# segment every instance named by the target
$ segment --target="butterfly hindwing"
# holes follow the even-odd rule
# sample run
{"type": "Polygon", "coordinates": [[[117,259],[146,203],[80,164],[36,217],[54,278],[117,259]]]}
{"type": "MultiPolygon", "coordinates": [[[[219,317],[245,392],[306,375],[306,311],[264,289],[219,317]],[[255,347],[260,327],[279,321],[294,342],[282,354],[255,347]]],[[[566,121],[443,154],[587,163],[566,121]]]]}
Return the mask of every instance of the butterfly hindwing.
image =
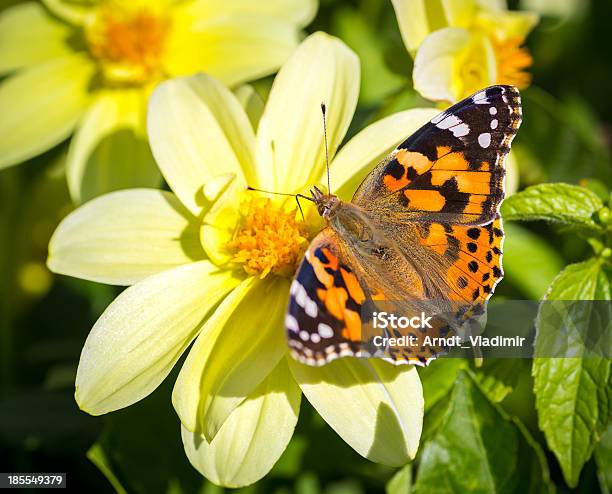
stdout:
{"type": "Polygon", "coordinates": [[[482,309],[498,282],[504,277],[501,262],[503,234],[501,218],[497,217],[493,222],[480,226],[451,225],[434,223],[420,225],[418,229],[418,240],[420,244],[435,251],[449,261],[443,274],[445,282],[448,287],[448,295],[451,300],[469,306],[482,309]]]}
{"type": "Polygon", "coordinates": [[[477,93],[439,114],[396,148],[387,159],[377,166],[361,185],[353,197],[353,203],[377,210],[382,214],[403,215],[406,221],[429,222],[474,225],[487,223],[494,220],[503,197],[504,161],[521,121],[520,95],[512,86],[492,86],[477,93]]]}
{"type": "Polygon", "coordinates": [[[326,228],[315,237],[305,254],[291,286],[289,307],[285,322],[289,346],[294,357],[303,362],[312,365],[322,365],[338,357],[352,355],[360,355],[361,343],[361,305],[365,299],[364,287],[360,283],[349,262],[343,255],[341,245],[334,231],[330,228],[326,228]]]}
{"type": "MultiPolygon", "coordinates": [[[[330,228],[325,228],[312,242],[304,257],[291,286],[289,308],[284,322],[290,349],[294,358],[309,365],[323,365],[337,358],[347,356],[365,357],[376,356],[396,364],[425,365],[445,349],[440,347],[416,346],[381,347],[373,345],[373,336],[401,337],[408,334],[404,329],[384,331],[372,329],[372,310],[382,307],[397,313],[414,313],[414,305],[405,304],[395,295],[396,289],[383,280],[391,276],[391,271],[398,271],[403,265],[379,265],[375,262],[365,263],[358,253],[346,254],[350,247],[330,228]],[[381,305],[363,305],[374,300],[381,305]]],[[[430,329],[416,332],[416,336],[421,343],[426,336],[435,338],[448,333],[448,323],[434,316],[430,329]]],[[[463,299],[456,299],[461,301],[456,307],[465,305],[463,299]]],[[[408,294],[402,293],[401,298],[408,294]]]]}

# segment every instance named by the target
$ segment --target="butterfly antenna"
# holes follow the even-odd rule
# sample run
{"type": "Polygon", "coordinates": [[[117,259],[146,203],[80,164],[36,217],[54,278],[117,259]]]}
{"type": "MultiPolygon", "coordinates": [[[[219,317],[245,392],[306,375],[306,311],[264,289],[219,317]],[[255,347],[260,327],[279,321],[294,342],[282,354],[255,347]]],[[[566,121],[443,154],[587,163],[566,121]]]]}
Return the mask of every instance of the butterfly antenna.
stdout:
{"type": "Polygon", "coordinates": [[[331,194],[330,179],[329,163],[328,144],[327,140],[326,121],[326,107],[325,103],[321,103],[321,108],[323,119],[324,141],[325,146],[326,168],[327,174],[328,190],[328,194],[331,194]]]}
{"type": "Polygon", "coordinates": [[[285,193],[265,190],[256,188],[247,185],[247,190],[257,192],[275,195],[288,196],[295,197],[297,205],[303,220],[305,220],[305,218],[301,205],[299,201],[300,198],[307,200],[311,202],[315,202],[313,198],[300,194],[285,193]]]}
{"type": "Polygon", "coordinates": [[[249,186],[247,186],[247,190],[257,192],[275,195],[290,196],[295,196],[295,194],[278,192],[265,190],[256,188],[249,186]]]}

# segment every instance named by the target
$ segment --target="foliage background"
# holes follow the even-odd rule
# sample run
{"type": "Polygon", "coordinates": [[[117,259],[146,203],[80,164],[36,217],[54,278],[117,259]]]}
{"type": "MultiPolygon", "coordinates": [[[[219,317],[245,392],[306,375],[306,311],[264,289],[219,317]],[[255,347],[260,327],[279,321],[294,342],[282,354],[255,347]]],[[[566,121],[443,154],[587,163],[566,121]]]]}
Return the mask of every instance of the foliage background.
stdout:
{"type": "MultiPolygon", "coordinates": [[[[187,461],[180,443],[179,423],[168,399],[174,374],[153,395],[126,410],[95,418],[78,411],[72,396],[78,356],[90,327],[118,292],[117,288],[50,274],[44,265],[48,240],[55,226],[71,209],[62,169],[63,145],[40,157],[0,173],[0,466],[2,471],[30,472],[67,472],[70,487],[89,492],[129,492],[216,493],[224,490],[204,481],[187,461]]],[[[243,491],[264,493],[355,494],[370,492],[408,492],[404,487],[423,461],[422,451],[446,447],[436,437],[449,406],[458,407],[458,418],[468,407],[487,437],[484,446],[492,468],[525,478],[534,493],[548,486],[537,455],[549,467],[551,480],[560,492],[605,492],[612,476],[610,432],[583,469],[576,489],[566,485],[557,461],[538,426],[529,361],[506,361],[476,370],[470,361],[439,361],[422,372],[426,402],[425,430],[418,460],[388,483],[396,471],[366,461],[345,444],[303,400],[297,431],[287,451],[266,479],[243,491]],[[515,465],[504,464],[503,451],[515,447],[525,454],[525,461],[515,465]],[[459,372],[470,367],[474,373],[459,372]]],[[[546,16],[527,42],[534,56],[534,85],[523,93],[524,124],[513,146],[520,169],[520,187],[547,182],[581,183],[606,196],[611,184],[612,105],[609,20],[612,16],[612,4],[606,0],[524,3],[567,6],[568,16],[546,16]]],[[[348,137],[373,120],[402,109],[430,105],[411,89],[412,61],[403,46],[390,2],[383,0],[321,0],[320,12],[308,31],[324,30],[343,39],[362,59],[362,86],[359,108],[348,137]]],[[[504,263],[506,278],[498,288],[498,296],[539,300],[562,267],[589,257],[592,249],[582,237],[540,223],[509,224],[504,263]]],[[[466,451],[458,468],[482,488],[478,459],[466,451]]],[[[415,487],[447,492],[443,486],[436,486],[436,472],[422,468],[415,487]]],[[[444,425],[469,434],[469,425],[458,420],[444,425]]],[[[256,82],[256,89],[265,97],[271,78],[256,82]]],[[[450,444],[458,448],[471,438],[459,435],[450,444]]],[[[1,2],[2,9],[16,1],[1,2]]]]}

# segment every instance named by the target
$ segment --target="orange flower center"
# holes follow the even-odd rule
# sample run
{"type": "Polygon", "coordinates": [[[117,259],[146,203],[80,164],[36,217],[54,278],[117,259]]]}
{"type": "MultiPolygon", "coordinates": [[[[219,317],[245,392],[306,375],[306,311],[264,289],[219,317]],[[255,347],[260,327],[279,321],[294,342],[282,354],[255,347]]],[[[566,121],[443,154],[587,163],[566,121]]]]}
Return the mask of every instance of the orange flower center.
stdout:
{"type": "Polygon", "coordinates": [[[528,87],[531,81],[531,74],[525,71],[533,64],[533,59],[528,49],[523,46],[523,40],[520,38],[511,38],[501,41],[494,37],[491,39],[495,54],[497,63],[497,83],[514,85],[521,89],[528,87]]]}
{"type": "Polygon", "coordinates": [[[170,21],[165,15],[142,8],[132,10],[106,7],[102,6],[93,19],[86,27],[86,37],[91,54],[99,61],[104,75],[107,79],[114,82],[143,83],[160,76],[161,68],[161,62],[170,26],[170,21]]]}
{"type": "Polygon", "coordinates": [[[255,275],[263,278],[270,273],[285,276],[292,276],[307,246],[308,241],[303,222],[296,220],[296,210],[288,212],[273,203],[270,199],[260,198],[253,198],[247,203],[243,205],[243,213],[240,225],[227,247],[233,254],[234,262],[240,263],[248,274],[255,275]]]}

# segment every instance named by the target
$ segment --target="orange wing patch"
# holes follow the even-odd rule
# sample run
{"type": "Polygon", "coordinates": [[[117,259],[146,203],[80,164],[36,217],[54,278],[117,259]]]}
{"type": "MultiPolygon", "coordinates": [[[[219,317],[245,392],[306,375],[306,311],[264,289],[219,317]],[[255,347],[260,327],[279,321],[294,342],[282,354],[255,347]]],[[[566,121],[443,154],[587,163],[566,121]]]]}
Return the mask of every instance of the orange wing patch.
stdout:
{"type": "Polygon", "coordinates": [[[465,226],[432,224],[427,228],[421,228],[419,241],[423,245],[428,247],[447,258],[450,264],[446,274],[446,282],[450,292],[448,299],[473,306],[484,303],[491,295],[496,285],[503,276],[501,261],[503,233],[500,217],[486,225],[473,227],[465,226]]]}
{"type": "Polygon", "coordinates": [[[340,271],[345,284],[352,299],[358,304],[362,304],[366,298],[362,288],[359,283],[354,273],[348,271],[344,268],[340,268],[340,271]]]}
{"type": "Polygon", "coordinates": [[[412,168],[417,174],[421,174],[431,168],[432,162],[424,155],[418,152],[408,151],[404,149],[400,149],[397,153],[395,157],[400,164],[406,168],[412,168]]]}
{"type": "Polygon", "coordinates": [[[444,208],[446,201],[440,192],[433,190],[418,190],[406,189],[403,193],[411,206],[415,209],[439,212],[444,208]]]}
{"type": "Polygon", "coordinates": [[[474,171],[463,171],[459,173],[453,170],[438,170],[434,167],[431,174],[431,184],[435,186],[441,186],[446,182],[455,178],[457,185],[458,192],[465,193],[483,195],[489,195],[491,190],[490,185],[491,174],[486,172],[474,171]]]}
{"type": "Polygon", "coordinates": [[[400,204],[409,210],[422,213],[448,213],[455,216],[455,222],[464,223],[476,223],[490,217],[496,205],[503,197],[502,181],[504,173],[503,168],[497,168],[492,172],[488,162],[471,163],[463,151],[453,151],[447,146],[436,147],[437,159],[432,161],[422,153],[400,149],[386,165],[382,178],[382,185],[389,194],[399,193],[400,204]]]}
{"type": "Polygon", "coordinates": [[[341,330],[342,337],[354,341],[361,341],[361,318],[359,312],[353,308],[362,304],[366,297],[364,292],[355,275],[347,266],[341,265],[337,256],[327,247],[322,247],[318,256],[316,250],[308,254],[308,260],[318,280],[324,286],[316,290],[317,299],[323,303],[328,313],[339,321],[343,321],[344,326],[341,330]]]}
{"type": "Polygon", "coordinates": [[[453,170],[457,171],[461,170],[466,171],[470,169],[469,163],[465,158],[463,152],[450,152],[450,147],[437,147],[438,158],[433,167],[438,170],[453,170]]]}

